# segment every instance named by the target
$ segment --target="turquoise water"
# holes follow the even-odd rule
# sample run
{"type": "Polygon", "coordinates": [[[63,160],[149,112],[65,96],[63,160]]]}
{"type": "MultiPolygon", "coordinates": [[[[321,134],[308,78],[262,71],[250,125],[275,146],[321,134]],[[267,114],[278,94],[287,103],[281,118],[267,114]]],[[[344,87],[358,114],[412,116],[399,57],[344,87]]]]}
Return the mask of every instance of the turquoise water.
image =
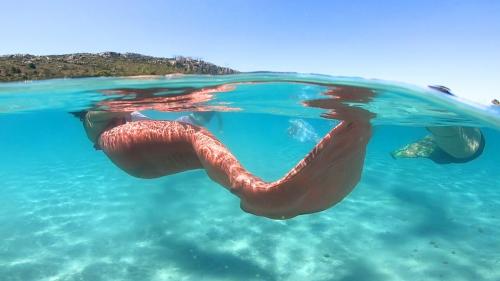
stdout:
{"type": "Polygon", "coordinates": [[[138,79],[100,78],[0,84],[0,145],[2,149],[0,167],[2,194],[0,200],[0,275],[3,280],[361,280],[500,280],[500,149],[500,113],[494,109],[467,103],[432,90],[404,84],[364,79],[281,73],[253,73],[231,76],[188,76],[138,79]],[[304,101],[322,97],[329,84],[359,86],[373,90],[377,95],[367,104],[355,104],[376,114],[361,181],[345,199],[328,210],[287,220],[273,220],[245,213],[239,206],[239,199],[209,179],[202,169],[150,180],[134,178],[117,168],[102,152],[94,150],[84,131],[80,120],[68,113],[91,108],[104,111],[111,103],[116,109],[137,110],[154,119],[174,119],[200,108],[220,111],[222,126],[213,119],[207,126],[238,158],[247,169],[266,180],[277,180],[298,162],[338,121],[319,116],[326,110],[302,106],[304,101]],[[389,152],[427,135],[426,126],[472,126],[481,128],[486,141],[484,152],[479,158],[467,163],[440,165],[428,159],[393,159],[389,152]],[[168,88],[151,95],[158,97],[185,95],[186,87],[201,88],[236,82],[228,91],[211,94],[197,102],[148,101],[137,94],[124,95],[115,89],[135,89],[168,88]]]}

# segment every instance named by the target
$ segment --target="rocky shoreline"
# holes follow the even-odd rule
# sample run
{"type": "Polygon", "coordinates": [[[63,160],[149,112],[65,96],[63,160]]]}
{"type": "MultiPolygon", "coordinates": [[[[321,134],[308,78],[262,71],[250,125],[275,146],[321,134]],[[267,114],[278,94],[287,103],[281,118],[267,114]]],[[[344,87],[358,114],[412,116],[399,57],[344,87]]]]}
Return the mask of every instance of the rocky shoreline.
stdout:
{"type": "Polygon", "coordinates": [[[96,54],[88,53],[81,53],[58,55],[38,56],[26,54],[6,55],[0,57],[0,82],[31,80],[38,80],[56,78],[94,77],[103,76],[132,76],[155,75],[162,75],[178,73],[189,74],[209,74],[216,75],[237,73],[237,71],[226,67],[222,67],[202,60],[179,56],[171,58],[152,57],[134,53],[127,53],[105,52],[96,54]]]}

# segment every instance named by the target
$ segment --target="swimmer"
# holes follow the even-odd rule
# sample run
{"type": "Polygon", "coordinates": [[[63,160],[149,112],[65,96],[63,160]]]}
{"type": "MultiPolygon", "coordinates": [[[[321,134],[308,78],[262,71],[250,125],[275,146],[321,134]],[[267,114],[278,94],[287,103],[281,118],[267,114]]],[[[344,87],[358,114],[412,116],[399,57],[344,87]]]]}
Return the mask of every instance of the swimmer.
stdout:
{"type": "Polygon", "coordinates": [[[500,101],[496,99],[493,99],[492,102],[492,104],[496,106],[500,106],[500,101]]]}
{"type": "MultiPolygon", "coordinates": [[[[282,178],[274,182],[265,182],[245,169],[231,152],[213,135],[206,129],[190,122],[174,121],[136,120],[126,112],[88,112],[83,119],[88,138],[109,157],[112,162],[130,175],[141,178],[155,178],[194,169],[204,169],[209,177],[240,198],[242,209],[253,214],[275,219],[287,219],[298,215],[322,211],[341,201],[356,185],[360,179],[366,152],[366,147],[371,135],[370,119],[374,116],[363,109],[348,106],[335,99],[328,98],[306,102],[306,106],[313,106],[332,110],[324,117],[337,118],[342,121],[320,140],[313,150],[282,178]]],[[[346,87],[344,93],[348,92],[350,88],[346,87]]],[[[371,91],[365,90],[368,96],[371,91]]],[[[336,88],[337,93],[343,91],[336,88]]]]}
{"type": "Polygon", "coordinates": [[[431,134],[416,142],[407,145],[402,148],[392,152],[393,158],[427,158],[439,164],[458,163],[463,163],[471,161],[479,157],[483,152],[485,144],[485,139],[480,129],[471,127],[449,126],[443,126],[441,127],[429,127],[427,129],[431,134]]]}
{"type": "MultiPolygon", "coordinates": [[[[426,128],[431,134],[418,141],[407,145],[391,153],[393,158],[427,158],[439,164],[458,163],[463,163],[471,161],[479,157],[484,150],[485,142],[484,136],[479,128],[459,126],[436,126],[426,128]]],[[[428,86],[434,89],[453,96],[449,89],[443,86],[428,86]]]]}

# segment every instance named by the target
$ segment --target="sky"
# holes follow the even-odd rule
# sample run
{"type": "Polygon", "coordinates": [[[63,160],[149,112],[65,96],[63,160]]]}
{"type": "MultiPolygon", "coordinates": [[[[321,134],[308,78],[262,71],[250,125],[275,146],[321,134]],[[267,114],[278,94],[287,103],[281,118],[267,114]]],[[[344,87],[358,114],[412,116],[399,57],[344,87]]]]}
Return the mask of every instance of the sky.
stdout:
{"type": "Polygon", "coordinates": [[[0,54],[27,53],[39,55],[81,52],[101,52],[106,51],[129,52],[168,57],[176,55],[191,56],[242,71],[287,71],[373,78],[411,83],[419,85],[438,84],[445,85],[458,95],[482,103],[488,103],[494,98],[500,98],[500,0],[443,0],[439,1],[419,0],[364,0],[316,0],[220,0],[136,1],[92,0],[78,1],[0,0],[0,54]]]}

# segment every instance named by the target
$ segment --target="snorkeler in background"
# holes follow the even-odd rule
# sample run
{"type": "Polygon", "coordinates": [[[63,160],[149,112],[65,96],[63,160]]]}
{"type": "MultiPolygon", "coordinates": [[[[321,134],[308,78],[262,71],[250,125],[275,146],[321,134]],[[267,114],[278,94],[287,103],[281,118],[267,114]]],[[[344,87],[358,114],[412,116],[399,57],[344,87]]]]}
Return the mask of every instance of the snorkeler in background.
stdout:
{"type": "Polygon", "coordinates": [[[416,142],[404,146],[404,147],[394,151],[390,154],[395,158],[427,158],[439,164],[456,163],[463,163],[471,161],[479,157],[483,152],[485,144],[485,140],[481,131],[477,128],[455,126],[457,127],[446,126],[441,127],[429,127],[427,129],[431,134],[416,142]]]}
{"type": "MultiPolygon", "coordinates": [[[[463,163],[471,161],[479,157],[484,150],[485,142],[484,136],[479,128],[460,126],[437,126],[425,128],[431,133],[419,141],[407,145],[390,153],[393,158],[427,158],[439,164],[458,163],[463,163]]],[[[431,88],[439,91],[445,94],[454,96],[449,89],[443,86],[428,86],[431,88]]]]}

